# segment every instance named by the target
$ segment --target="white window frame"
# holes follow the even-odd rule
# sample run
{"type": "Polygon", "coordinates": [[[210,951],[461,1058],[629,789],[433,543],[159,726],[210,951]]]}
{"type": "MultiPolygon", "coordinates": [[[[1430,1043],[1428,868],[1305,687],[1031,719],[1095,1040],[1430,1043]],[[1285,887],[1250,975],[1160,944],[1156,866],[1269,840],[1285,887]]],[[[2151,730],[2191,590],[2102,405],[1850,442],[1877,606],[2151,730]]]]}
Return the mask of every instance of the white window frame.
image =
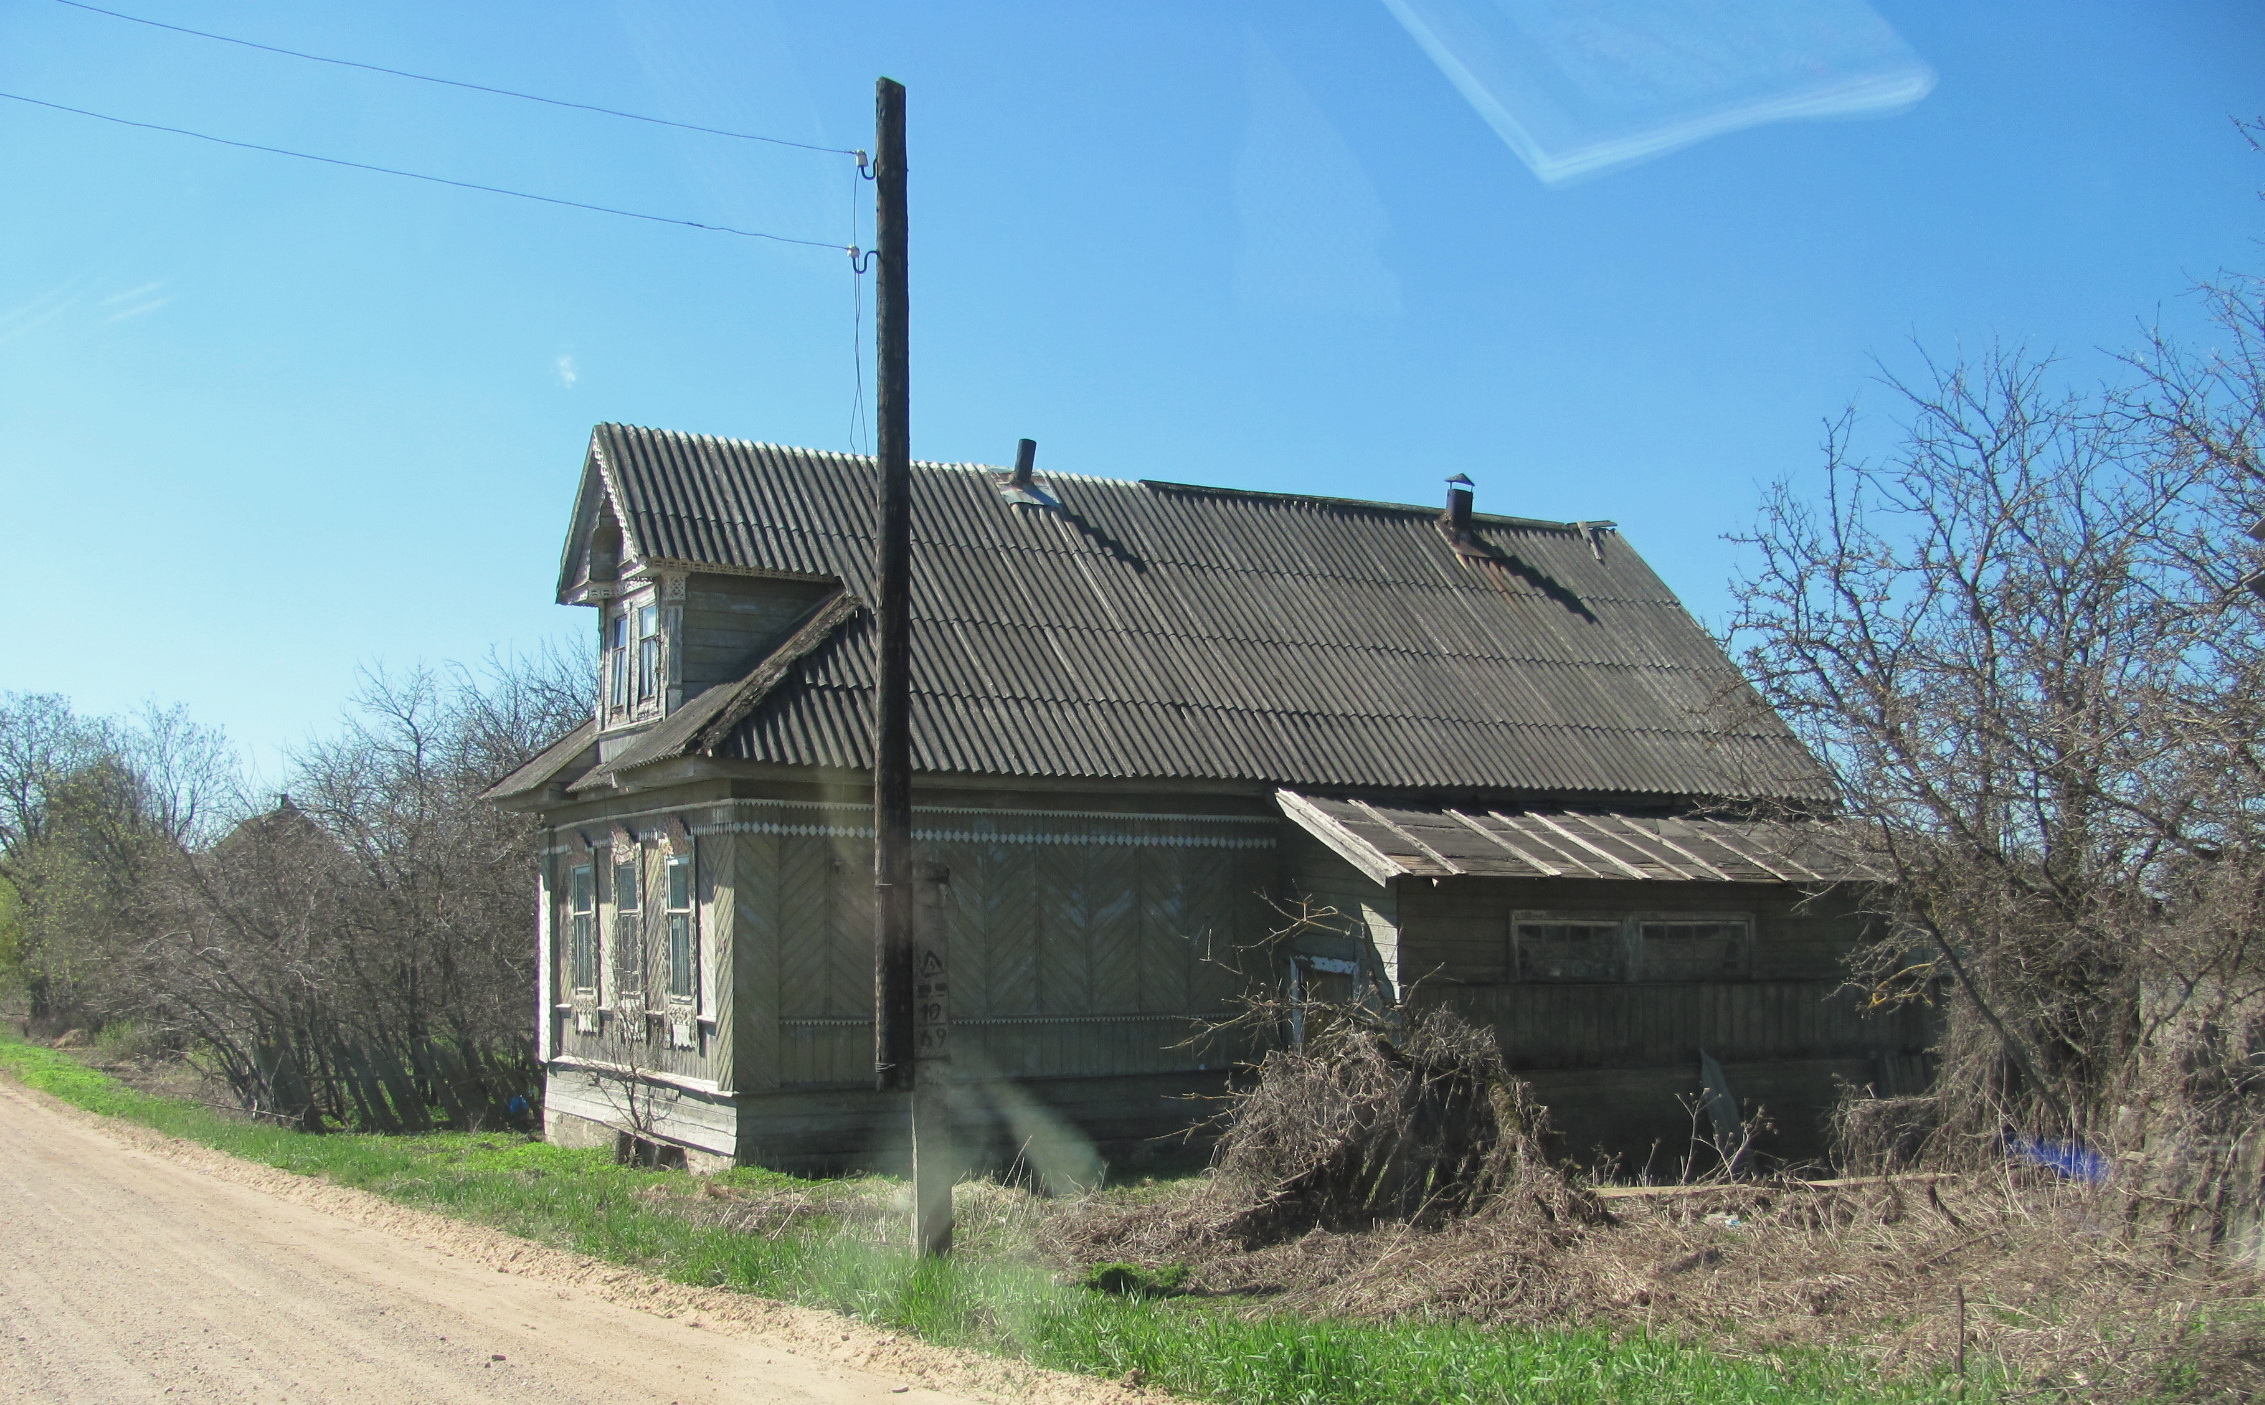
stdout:
{"type": "Polygon", "coordinates": [[[569,862],[565,896],[567,943],[565,980],[574,1031],[579,1034],[598,1033],[603,960],[597,860],[594,853],[569,862]],[[587,986],[578,979],[585,974],[592,979],[587,986]]]}
{"type": "Polygon", "coordinates": [[[610,714],[626,714],[633,706],[634,694],[631,678],[630,606],[616,604],[606,611],[601,652],[601,685],[603,707],[610,714]]]}
{"type": "Polygon", "coordinates": [[[695,1047],[697,1035],[696,1026],[703,990],[697,878],[696,850],[670,850],[664,854],[661,890],[662,925],[667,967],[665,986],[671,1045],[681,1048],[695,1047]]]}
{"type": "Polygon", "coordinates": [[[648,711],[658,706],[665,693],[665,666],[662,611],[658,599],[646,599],[630,606],[630,647],[635,651],[632,669],[635,679],[633,708],[639,712],[648,711]]]}
{"type": "Polygon", "coordinates": [[[643,845],[635,844],[623,849],[608,849],[611,863],[612,911],[609,969],[612,975],[612,1006],[623,1038],[637,1040],[644,1038],[650,966],[647,936],[647,900],[643,845]],[[632,875],[636,890],[637,905],[625,908],[622,902],[622,875],[625,869],[632,875]]]}

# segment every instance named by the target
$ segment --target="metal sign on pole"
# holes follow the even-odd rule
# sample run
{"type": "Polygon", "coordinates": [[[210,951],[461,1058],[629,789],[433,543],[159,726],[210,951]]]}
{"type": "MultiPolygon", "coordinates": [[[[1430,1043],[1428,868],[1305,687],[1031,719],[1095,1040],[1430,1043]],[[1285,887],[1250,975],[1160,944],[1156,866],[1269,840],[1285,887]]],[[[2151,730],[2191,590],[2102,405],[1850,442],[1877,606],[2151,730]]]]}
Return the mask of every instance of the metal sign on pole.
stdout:
{"type": "Polygon", "coordinates": [[[877,448],[879,487],[877,654],[874,748],[876,905],[875,1048],[877,1087],[909,1093],[914,1179],[914,1244],[924,1254],[948,1253],[952,1235],[951,1181],[954,1177],[945,1100],[948,1070],[948,984],[940,921],[918,922],[911,826],[911,496],[905,88],[884,77],[877,82],[876,197],[877,448]]]}

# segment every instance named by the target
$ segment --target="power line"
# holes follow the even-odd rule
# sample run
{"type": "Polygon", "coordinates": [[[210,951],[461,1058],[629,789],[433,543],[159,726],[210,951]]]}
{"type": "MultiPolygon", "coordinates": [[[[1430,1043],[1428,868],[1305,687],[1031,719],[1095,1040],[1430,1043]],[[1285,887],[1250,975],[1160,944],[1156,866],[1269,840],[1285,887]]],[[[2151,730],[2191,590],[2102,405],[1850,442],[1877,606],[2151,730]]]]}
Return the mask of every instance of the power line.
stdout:
{"type": "Polygon", "coordinates": [[[87,4],[80,0],[55,0],[60,4],[136,24],[305,60],[368,71],[423,82],[697,132],[824,153],[857,157],[860,152],[698,125],[479,84],[431,76],[358,61],[309,53],[176,25],[87,4]]]}
{"type": "Polygon", "coordinates": [[[292,157],[299,159],[606,214],[788,244],[842,251],[845,246],[833,242],[805,239],[657,215],[416,172],[225,138],[184,128],[133,120],[2,91],[0,97],[124,126],[181,135],[236,148],[292,157]]]}

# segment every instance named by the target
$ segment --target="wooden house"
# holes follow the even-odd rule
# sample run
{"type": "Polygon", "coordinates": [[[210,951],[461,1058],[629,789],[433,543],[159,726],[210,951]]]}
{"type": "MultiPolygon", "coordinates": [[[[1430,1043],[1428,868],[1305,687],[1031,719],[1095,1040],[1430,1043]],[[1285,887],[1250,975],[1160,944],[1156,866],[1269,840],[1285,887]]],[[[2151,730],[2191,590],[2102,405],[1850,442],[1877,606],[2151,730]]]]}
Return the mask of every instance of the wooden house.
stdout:
{"type": "MultiPolygon", "coordinates": [[[[1857,876],[1815,820],[1830,791],[1814,761],[1609,523],[1548,522],[1474,513],[1467,485],[1437,508],[943,464],[915,467],[914,722],[921,917],[949,933],[957,1116],[970,1147],[1083,1137],[1115,1157],[1192,1120],[1251,1049],[1195,1037],[1253,985],[1447,1002],[1494,1026],[1511,1065],[1533,1081],[1574,1150],[1682,1156],[1706,1054],[1749,1110],[1766,1107],[1783,1152],[1810,1153],[1835,1084],[1905,1077],[1927,1034],[1909,1017],[1866,1018],[1840,989],[1840,959],[1859,933],[1844,881],[1857,876]]],[[[688,1158],[813,1167],[890,1159],[902,1104],[871,1089],[873,932],[869,753],[876,473],[869,458],[607,424],[593,432],[564,548],[557,599],[593,609],[601,645],[592,719],[490,792],[542,818],[540,1046],[549,1134],[561,1141],[636,1134],[688,1158]]]]}

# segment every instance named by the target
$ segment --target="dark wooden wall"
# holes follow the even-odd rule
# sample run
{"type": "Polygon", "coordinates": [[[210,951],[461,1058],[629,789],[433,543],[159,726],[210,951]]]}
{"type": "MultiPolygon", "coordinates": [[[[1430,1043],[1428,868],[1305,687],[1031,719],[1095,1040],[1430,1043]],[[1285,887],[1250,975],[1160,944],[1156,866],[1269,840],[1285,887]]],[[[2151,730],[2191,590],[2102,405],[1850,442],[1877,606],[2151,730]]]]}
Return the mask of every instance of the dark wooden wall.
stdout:
{"type": "Polygon", "coordinates": [[[694,574],[686,578],[671,673],[687,701],[709,687],[744,677],[829,587],[807,582],[716,574],[694,574]]]}
{"type": "Polygon", "coordinates": [[[1507,1062],[1550,1107],[1566,1149],[1585,1158],[1598,1150],[1670,1173],[1689,1151],[1702,1050],[1722,1064],[1746,1111],[1772,1124],[1759,1149],[1790,1160],[1820,1157],[1828,1151],[1824,1124],[1842,1083],[1908,1086],[1934,1034],[1930,1012],[1915,1005],[1874,1011],[1843,979],[1845,957],[1864,932],[1855,892],[1813,894],[1786,885],[1453,878],[1375,883],[1314,841],[1296,834],[1285,848],[1285,881],[1345,912],[1390,913],[1398,980],[1419,1003],[1445,1005],[1495,1032],[1507,1062]],[[1645,914],[1749,919],[1751,935],[1739,973],[1731,979],[1653,980],[1562,981],[1519,978],[1511,926],[1520,912],[1621,922],[1645,914]]]}

